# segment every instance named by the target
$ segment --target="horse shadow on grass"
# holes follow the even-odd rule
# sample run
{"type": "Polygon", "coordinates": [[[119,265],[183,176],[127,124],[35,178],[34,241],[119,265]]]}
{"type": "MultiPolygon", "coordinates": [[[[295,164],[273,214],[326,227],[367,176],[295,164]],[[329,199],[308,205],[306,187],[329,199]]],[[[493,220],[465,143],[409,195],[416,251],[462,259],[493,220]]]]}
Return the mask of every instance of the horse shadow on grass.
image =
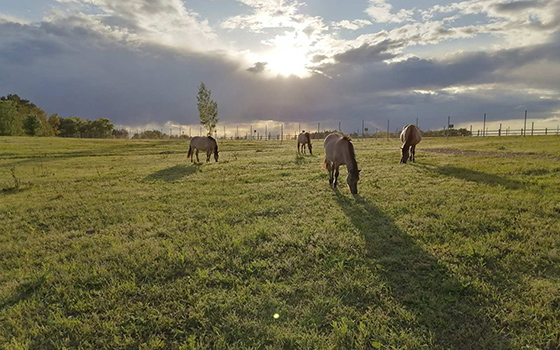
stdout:
{"type": "Polygon", "coordinates": [[[193,165],[177,165],[157,171],[145,177],[143,181],[152,181],[157,180],[161,181],[172,182],[180,179],[186,176],[191,175],[199,171],[201,164],[197,164],[193,165]]]}
{"type": "Polygon", "coordinates": [[[29,298],[41,287],[48,278],[48,274],[47,273],[36,277],[19,285],[17,289],[13,295],[9,297],[4,300],[0,300],[0,310],[1,312],[4,308],[8,308],[19,303],[20,302],[29,298]]]}
{"type": "Polygon", "coordinates": [[[425,165],[418,165],[414,164],[415,166],[430,172],[471,182],[480,183],[492,186],[502,186],[510,190],[525,189],[528,185],[520,181],[510,179],[491,174],[453,166],[439,166],[427,164],[425,165]]]}
{"type": "Polygon", "coordinates": [[[427,338],[431,335],[434,342],[430,348],[461,349],[510,349],[511,345],[505,335],[497,331],[497,324],[484,312],[490,301],[485,301],[473,287],[464,285],[443,265],[431,254],[423,250],[413,238],[399,229],[393,221],[379,209],[358,196],[354,199],[344,196],[335,190],[337,202],[354,227],[359,231],[366,243],[368,257],[372,259],[372,273],[379,274],[386,280],[394,298],[415,316],[414,324],[404,326],[413,329],[415,333],[422,334],[427,338]]]}

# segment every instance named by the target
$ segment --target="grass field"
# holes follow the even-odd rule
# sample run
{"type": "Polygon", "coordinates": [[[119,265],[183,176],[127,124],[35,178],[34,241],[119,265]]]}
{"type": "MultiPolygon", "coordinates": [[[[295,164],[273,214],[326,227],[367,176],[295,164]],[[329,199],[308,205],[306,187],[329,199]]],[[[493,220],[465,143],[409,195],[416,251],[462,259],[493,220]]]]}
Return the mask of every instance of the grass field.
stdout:
{"type": "Polygon", "coordinates": [[[329,189],[327,173],[322,170],[322,143],[315,140],[316,155],[296,157],[296,143],[234,141],[220,142],[220,162],[193,166],[186,161],[187,141],[88,140],[51,138],[0,138],[0,348],[13,349],[560,349],[560,137],[550,137],[425,139],[417,148],[417,164],[401,165],[397,140],[358,140],[354,142],[361,173],[358,197],[352,197],[345,183],[346,170],[341,170],[340,191],[329,189]]]}

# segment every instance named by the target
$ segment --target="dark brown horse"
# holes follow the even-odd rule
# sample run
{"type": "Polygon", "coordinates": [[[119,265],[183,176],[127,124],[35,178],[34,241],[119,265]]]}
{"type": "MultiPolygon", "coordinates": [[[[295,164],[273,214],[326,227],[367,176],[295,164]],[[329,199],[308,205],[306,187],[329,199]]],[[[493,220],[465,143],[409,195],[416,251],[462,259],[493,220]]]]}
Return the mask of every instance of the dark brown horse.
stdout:
{"type": "Polygon", "coordinates": [[[312,154],[312,147],[310,133],[304,131],[298,135],[297,142],[298,152],[305,153],[306,144],[307,145],[309,149],[309,153],[312,154]],[[301,147],[301,152],[300,149],[300,145],[301,147]]]}
{"type": "Polygon", "coordinates": [[[329,183],[334,190],[337,186],[337,182],[339,174],[339,167],[342,165],[346,165],[348,173],[347,179],[347,183],[352,194],[358,194],[357,184],[360,171],[357,164],[353,145],[348,137],[337,133],[335,133],[327,136],[324,141],[325,157],[325,166],[329,173],[329,183]]]}
{"type": "Polygon", "coordinates": [[[400,139],[403,143],[402,150],[402,157],[400,163],[406,163],[408,159],[415,163],[415,151],[416,145],[420,142],[422,138],[421,133],[419,129],[416,125],[409,124],[404,127],[400,135],[400,139]]]}
{"type": "Polygon", "coordinates": [[[194,157],[193,153],[195,154],[198,162],[200,162],[198,156],[199,150],[206,151],[206,156],[207,154],[206,160],[207,164],[210,160],[210,157],[213,152],[214,158],[217,163],[218,161],[218,146],[216,140],[210,136],[204,137],[196,136],[191,139],[190,146],[188,151],[187,160],[190,156],[192,162],[194,162],[194,157]]]}

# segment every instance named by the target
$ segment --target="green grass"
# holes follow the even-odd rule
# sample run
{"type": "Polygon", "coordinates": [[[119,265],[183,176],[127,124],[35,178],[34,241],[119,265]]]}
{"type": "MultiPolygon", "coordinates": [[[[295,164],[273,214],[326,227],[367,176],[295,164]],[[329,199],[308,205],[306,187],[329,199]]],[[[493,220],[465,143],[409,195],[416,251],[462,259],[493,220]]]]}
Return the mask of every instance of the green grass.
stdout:
{"type": "Polygon", "coordinates": [[[425,139],[417,148],[417,164],[401,165],[397,140],[354,141],[361,174],[358,197],[353,197],[345,184],[346,170],[341,170],[340,191],[329,189],[327,173],[322,170],[322,144],[315,140],[316,156],[296,157],[296,143],[229,141],[220,143],[220,162],[194,166],[186,160],[187,141],[140,141],[37,138],[0,138],[0,349],[528,349],[560,349],[560,171],[560,137],[425,139]],[[466,155],[432,152],[428,149],[452,148],[500,154],[466,155]]]}

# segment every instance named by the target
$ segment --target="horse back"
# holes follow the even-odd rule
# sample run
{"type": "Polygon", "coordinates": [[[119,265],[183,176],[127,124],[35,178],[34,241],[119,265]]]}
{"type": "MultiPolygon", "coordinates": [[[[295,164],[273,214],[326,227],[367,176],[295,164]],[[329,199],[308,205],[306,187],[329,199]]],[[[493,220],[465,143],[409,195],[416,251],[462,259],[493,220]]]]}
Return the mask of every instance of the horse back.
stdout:
{"type": "Polygon", "coordinates": [[[191,144],[190,142],[191,147],[193,147],[203,151],[209,150],[213,150],[217,148],[217,144],[214,138],[210,137],[206,137],[196,136],[191,139],[191,144]]]}
{"type": "Polygon", "coordinates": [[[301,133],[299,134],[297,139],[298,143],[302,143],[303,144],[307,143],[311,143],[310,136],[311,135],[307,132],[303,133],[301,133]]]}
{"type": "Polygon", "coordinates": [[[338,142],[344,137],[342,135],[337,133],[332,133],[334,134],[330,134],[325,138],[324,143],[325,157],[330,161],[335,161],[337,152],[337,146],[338,142]]]}
{"type": "Polygon", "coordinates": [[[406,126],[405,126],[400,136],[401,142],[410,144],[412,146],[418,144],[421,140],[422,138],[421,133],[419,129],[416,125],[410,124],[406,126]]]}

